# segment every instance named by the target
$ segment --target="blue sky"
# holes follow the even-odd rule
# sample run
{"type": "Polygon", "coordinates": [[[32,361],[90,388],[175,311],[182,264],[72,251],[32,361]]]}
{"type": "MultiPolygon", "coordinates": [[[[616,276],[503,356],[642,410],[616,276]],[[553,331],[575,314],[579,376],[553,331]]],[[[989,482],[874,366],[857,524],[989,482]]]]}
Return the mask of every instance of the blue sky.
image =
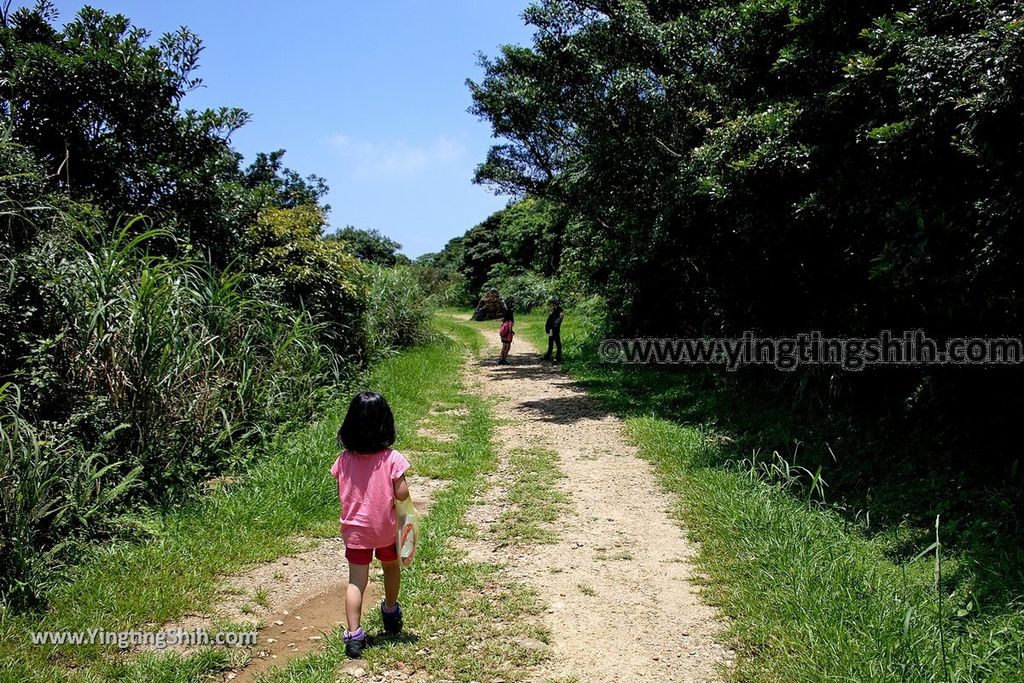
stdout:
{"type": "Polygon", "coordinates": [[[326,178],[330,186],[331,224],[376,228],[402,243],[410,256],[440,249],[448,239],[462,233],[508,202],[470,180],[492,141],[489,126],[465,111],[471,102],[464,79],[479,76],[475,53],[493,54],[501,43],[528,44],[531,33],[519,17],[529,0],[304,0],[288,3],[259,0],[92,0],[88,3],[56,0],[63,22],[71,18],[83,4],[124,14],[156,36],[185,24],[199,35],[205,43],[199,71],[205,86],[187,97],[186,107],[239,106],[252,114],[252,122],[233,136],[233,145],[249,159],[257,152],[286,148],[285,164],[303,174],[315,173],[326,178]]]}

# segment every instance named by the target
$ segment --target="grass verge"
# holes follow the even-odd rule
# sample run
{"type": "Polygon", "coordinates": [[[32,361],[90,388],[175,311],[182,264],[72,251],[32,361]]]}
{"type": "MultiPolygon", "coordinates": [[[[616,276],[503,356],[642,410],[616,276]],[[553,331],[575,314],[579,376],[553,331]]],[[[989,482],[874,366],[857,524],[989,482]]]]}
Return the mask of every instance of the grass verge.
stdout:
{"type": "Polygon", "coordinates": [[[554,450],[542,448],[514,449],[509,453],[507,467],[509,481],[506,487],[505,501],[507,506],[495,526],[498,544],[523,544],[552,543],[558,538],[550,525],[556,521],[567,504],[566,496],[556,488],[555,482],[564,477],[557,465],[558,455],[554,450]]]}

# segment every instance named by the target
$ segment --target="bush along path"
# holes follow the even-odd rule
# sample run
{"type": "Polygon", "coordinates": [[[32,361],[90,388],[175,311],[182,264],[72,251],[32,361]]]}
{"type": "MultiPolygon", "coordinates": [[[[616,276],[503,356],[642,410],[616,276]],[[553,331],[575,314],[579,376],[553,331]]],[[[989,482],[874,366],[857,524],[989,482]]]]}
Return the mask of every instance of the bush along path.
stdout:
{"type": "Polygon", "coordinates": [[[537,349],[519,336],[507,366],[497,366],[498,338],[493,325],[475,326],[485,335],[487,351],[472,369],[476,391],[493,405],[499,423],[494,436],[499,465],[490,479],[494,487],[468,515],[481,531],[468,548],[470,559],[502,561],[509,578],[533,588],[546,606],[542,624],[550,631],[550,655],[530,672],[529,680],[630,681],[710,681],[719,679],[736,658],[733,650],[718,641],[723,626],[715,611],[701,600],[699,582],[691,562],[696,550],[683,529],[669,520],[673,499],[658,486],[650,463],[626,440],[621,419],[607,413],[555,367],[541,361],[537,349]]]}

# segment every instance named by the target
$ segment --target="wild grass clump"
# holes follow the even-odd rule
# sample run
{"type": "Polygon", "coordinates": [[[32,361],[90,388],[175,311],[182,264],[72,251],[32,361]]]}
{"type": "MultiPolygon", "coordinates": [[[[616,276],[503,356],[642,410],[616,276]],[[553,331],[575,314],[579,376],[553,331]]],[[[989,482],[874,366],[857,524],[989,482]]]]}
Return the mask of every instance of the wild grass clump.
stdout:
{"type": "Polygon", "coordinates": [[[67,548],[75,543],[75,530],[90,527],[92,535],[99,536],[110,530],[112,512],[121,498],[139,483],[140,465],[129,469],[120,461],[109,462],[102,453],[88,453],[73,441],[45,440],[20,412],[20,398],[17,388],[8,383],[0,386],[0,564],[4,569],[4,581],[0,586],[0,604],[24,604],[33,602],[52,585],[53,570],[64,562],[67,548]]]}
{"type": "Polygon", "coordinates": [[[376,359],[393,349],[410,347],[426,341],[430,335],[431,319],[434,308],[434,299],[424,291],[419,276],[409,267],[404,266],[388,267],[367,263],[365,280],[368,295],[365,307],[363,327],[366,338],[366,348],[371,359],[376,359]]]}
{"type": "Polygon", "coordinates": [[[111,237],[89,236],[74,244],[70,256],[56,271],[50,293],[62,318],[62,330],[31,364],[64,370],[58,377],[65,393],[48,392],[45,413],[66,418],[74,425],[90,424],[93,444],[109,443],[109,450],[129,454],[133,464],[143,466],[142,477],[155,501],[163,497],[154,487],[178,489],[223,469],[230,447],[261,435],[268,428],[308,414],[338,376],[339,368],[320,340],[319,325],[304,313],[286,307],[241,272],[214,272],[199,260],[152,257],[145,251],[148,241],[167,236],[156,229],[133,235],[130,223],[111,237]]]}
{"type": "Polygon", "coordinates": [[[430,298],[423,295],[417,277],[406,269],[362,265],[338,244],[320,245],[316,211],[273,214],[272,237],[253,244],[235,266],[217,267],[170,231],[152,227],[142,218],[112,221],[98,209],[56,197],[52,204],[19,196],[41,191],[0,177],[0,239],[1,291],[0,379],[9,380],[0,396],[2,516],[0,523],[0,605],[22,607],[40,603],[63,565],[73,563],[85,543],[140,532],[131,515],[145,508],[165,508],[201,489],[203,483],[227,473],[240,474],[275,435],[304,423],[344,384],[395,348],[415,345],[430,336],[430,298]]]}
{"type": "Polygon", "coordinates": [[[48,587],[47,571],[60,564],[76,541],[112,534],[112,514],[142,504],[166,504],[186,493],[198,483],[236,466],[271,432],[310,415],[340,378],[341,366],[321,340],[321,326],[307,314],[278,303],[273,294],[239,271],[215,272],[200,259],[152,256],[147,245],[170,236],[159,230],[139,231],[137,221],[128,221],[111,236],[83,228],[59,245],[47,244],[40,252],[48,256],[43,310],[50,333],[39,336],[13,376],[23,389],[9,383],[0,394],[3,497],[3,574],[0,597],[7,604],[29,604],[39,599],[48,587]]]}

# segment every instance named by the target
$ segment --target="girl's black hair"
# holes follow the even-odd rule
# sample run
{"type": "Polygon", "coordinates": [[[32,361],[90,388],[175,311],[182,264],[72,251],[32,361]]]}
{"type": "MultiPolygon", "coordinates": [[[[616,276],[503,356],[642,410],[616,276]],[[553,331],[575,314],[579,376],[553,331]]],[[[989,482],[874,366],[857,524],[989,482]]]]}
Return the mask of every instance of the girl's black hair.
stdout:
{"type": "Polygon", "coordinates": [[[514,314],[512,308],[506,308],[503,315],[503,321],[510,321],[514,322],[514,314]]]}
{"type": "Polygon", "coordinates": [[[338,432],[337,439],[340,447],[358,453],[374,453],[390,447],[396,439],[395,421],[391,408],[383,397],[375,392],[362,392],[354,396],[350,404],[345,418],[338,432]]]}

